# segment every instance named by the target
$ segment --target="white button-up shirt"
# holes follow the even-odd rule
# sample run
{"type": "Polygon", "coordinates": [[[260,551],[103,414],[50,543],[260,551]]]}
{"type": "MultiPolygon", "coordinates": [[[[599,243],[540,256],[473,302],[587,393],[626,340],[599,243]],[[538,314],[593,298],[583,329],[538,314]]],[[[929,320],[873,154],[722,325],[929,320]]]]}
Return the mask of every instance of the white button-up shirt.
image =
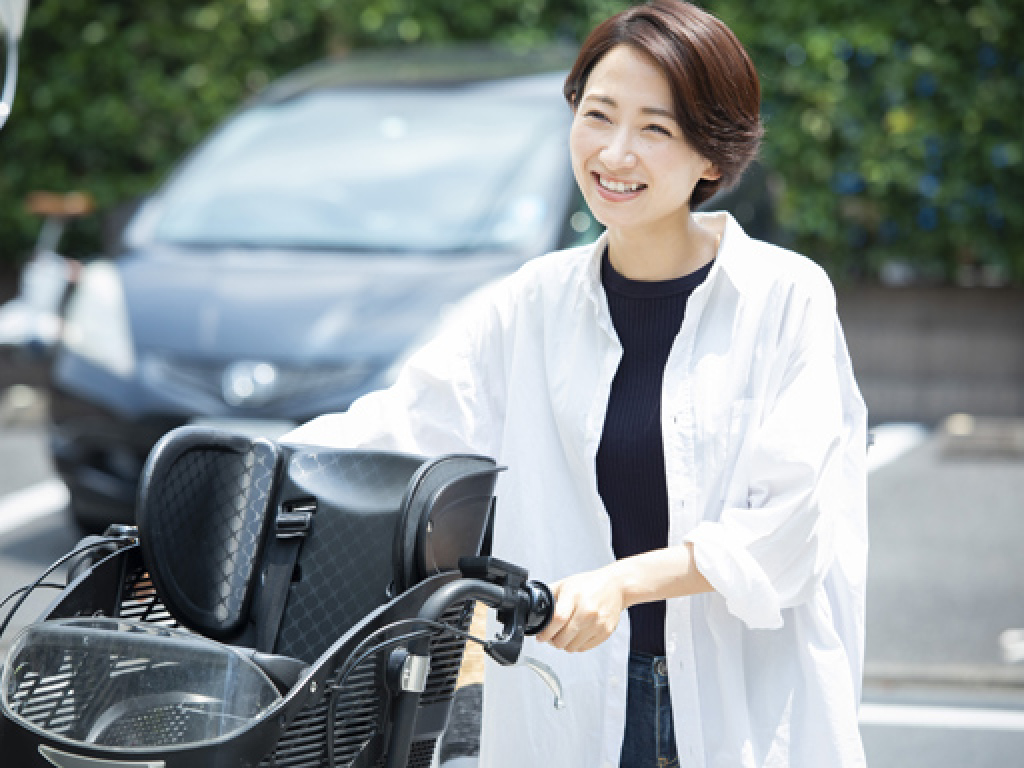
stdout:
{"type": "MultiPolygon", "coordinates": [[[[698,568],[716,591],[667,601],[666,648],[677,743],[681,766],[824,768],[865,764],[857,720],[863,652],[867,541],[865,476],[866,416],[836,313],[834,292],[823,270],[802,256],[749,238],[730,217],[710,276],[692,295],[666,365],[661,406],[669,511],[669,548],[692,542],[698,568]]],[[[541,257],[468,301],[437,337],[408,361],[392,388],[360,398],[346,413],[320,417],[289,434],[287,441],[345,447],[374,447],[430,454],[470,450],[490,455],[509,467],[499,481],[494,554],[529,568],[532,577],[552,581],[613,562],[608,516],[597,490],[595,461],[612,381],[621,356],[598,273],[604,237],[594,244],[541,257]]],[[[525,651],[550,665],[562,680],[567,708],[555,711],[547,688],[526,670],[489,666],[485,685],[481,765],[487,768],[618,766],[624,725],[630,624],[626,616],[610,639],[593,651],[572,655],[530,640],[525,651]]]]}

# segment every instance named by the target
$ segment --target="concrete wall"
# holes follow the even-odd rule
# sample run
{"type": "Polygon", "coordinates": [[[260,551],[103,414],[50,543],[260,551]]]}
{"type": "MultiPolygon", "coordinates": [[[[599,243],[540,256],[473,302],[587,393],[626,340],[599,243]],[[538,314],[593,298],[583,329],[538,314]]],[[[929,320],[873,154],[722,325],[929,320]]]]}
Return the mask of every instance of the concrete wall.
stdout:
{"type": "Polygon", "coordinates": [[[954,412],[996,417],[1024,417],[1024,290],[981,288],[902,288],[863,287],[839,291],[839,310],[860,386],[869,407],[871,424],[894,421],[910,421],[935,424],[954,412]]]}

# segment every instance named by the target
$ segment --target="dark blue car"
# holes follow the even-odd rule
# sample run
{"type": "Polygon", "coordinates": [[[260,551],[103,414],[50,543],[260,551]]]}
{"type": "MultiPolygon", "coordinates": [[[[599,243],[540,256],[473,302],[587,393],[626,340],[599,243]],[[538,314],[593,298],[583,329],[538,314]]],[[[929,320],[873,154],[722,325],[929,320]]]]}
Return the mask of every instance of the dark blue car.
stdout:
{"type": "Polygon", "coordinates": [[[343,410],[359,395],[388,384],[404,357],[429,335],[447,306],[541,253],[595,238],[598,231],[573,183],[566,144],[571,113],[561,96],[561,83],[572,54],[493,55],[461,52],[369,57],[314,66],[274,84],[224,123],[141,205],[124,232],[119,257],[87,264],[66,308],[63,335],[54,355],[51,442],[56,468],[70,490],[73,515],[88,529],[132,519],[138,474],[151,445],[170,428],[196,421],[229,421],[239,430],[273,435],[324,412],[343,410]]]}

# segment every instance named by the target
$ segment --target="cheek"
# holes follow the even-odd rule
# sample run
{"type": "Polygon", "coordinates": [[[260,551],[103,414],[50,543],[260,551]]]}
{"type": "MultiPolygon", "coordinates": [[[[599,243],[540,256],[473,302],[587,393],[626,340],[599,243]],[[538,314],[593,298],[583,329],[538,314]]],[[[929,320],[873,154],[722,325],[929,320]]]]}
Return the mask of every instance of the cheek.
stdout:
{"type": "Polygon", "coordinates": [[[591,132],[578,121],[574,121],[569,133],[569,147],[572,163],[575,168],[582,168],[588,158],[594,151],[594,138],[591,132]]]}

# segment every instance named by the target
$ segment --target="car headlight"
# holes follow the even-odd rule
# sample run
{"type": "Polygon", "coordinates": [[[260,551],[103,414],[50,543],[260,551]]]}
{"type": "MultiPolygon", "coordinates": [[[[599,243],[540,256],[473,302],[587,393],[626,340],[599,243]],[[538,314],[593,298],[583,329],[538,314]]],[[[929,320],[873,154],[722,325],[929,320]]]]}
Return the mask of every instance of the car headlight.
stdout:
{"type": "Polygon", "coordinates": [[[97,261],[88,265],[82,270],[77,287],[69,300],[66,312],[62,340],[65,347],[84,358],[123,378],[129,378],[135,371],[135,358],[122,282],[116,267],[111,262],[97,261]]]}

